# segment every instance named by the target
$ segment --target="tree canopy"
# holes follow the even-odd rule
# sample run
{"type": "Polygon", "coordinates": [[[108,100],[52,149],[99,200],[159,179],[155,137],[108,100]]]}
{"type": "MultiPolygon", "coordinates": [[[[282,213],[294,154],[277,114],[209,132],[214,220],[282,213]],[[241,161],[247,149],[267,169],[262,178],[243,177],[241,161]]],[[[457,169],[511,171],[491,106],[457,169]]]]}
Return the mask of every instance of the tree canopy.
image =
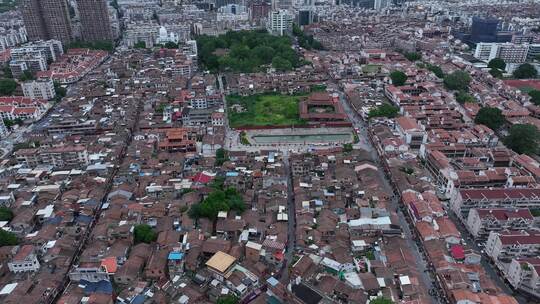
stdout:
{"type": "Polygon", "coordinates": [[[468,93],[464,91],[459,91],[455,93],[455,95],[456,101],[461,104],[468,103],[472,103],[476,102],[476,100],[473,96],[468,93]]]}
{"type": "Polygon", "coordinates": [[[447,88],[451,90],[469,91],[468,90],[468,88],[471,81],[471,77],[468,73],[464,71],[459,70],[453,72],[449,74],[444,77],[444,83],[447,88]]]}
{"type": "Polygon", "coordinates": [[[18,239],[16,235],[3,229],[0,229],[0,247],[5,246],[13,246],[18,244],[18,239]]]}
{"type": "Polygon", "coordinates": [[[226,149],[220,148],[216,150],[215,161],[215,165],[217,166],[221,166],[224,162],[228,160],[227,153],[226,149]]]}
{"type": "Polygon", "coordinates": [[[313,49],[319,50],[324,49],[322,45],[319,41],[315,40],[313,36],[311,35],[306,35],[298,25],[294,24],[293,25],[293,35],[297,37],[298,42],[300,46],[308,50],[313,49]]]}
{"type": "Polygon", "coordinates": [[[76,48],[85,48],[97,50],[102,50],[106,51],[111,52],[114,50],[114,46],[113,42],[109,41],[99,41],[91,42],[75,41],[71,43],[70,43],[67,48],[69,49],[76,48]]]}
{"type": "Polygon", "coordinates": [[[20,81],[24,81],[35,80],[35,76],[33,74],[30,70],[25,70],[19,78],[20,81]]]}
{"type": "Polygon", "coordinates": [[[389,104],[384,104],[376,108],[371,109],[368,114],[369,118],[379,117],[383,117],[392,118],[396,117],[400,109],[396,107],[389,104]]]}
{"type": "Polygon", "coordinates": [[[416,52],[407,52],[403,54],[408,60],[413,62],[416,61],[420,60],[422,57],[420,53],[416,52]]]}
{"type": "Polygon", "coordinates": [[[230,31],[225,34],[215,37],[203,35],[197,38],[197,42],[199,53],[199,61],[209,70],[214,72],[228,70],[249,73],[264,70],[264,66],[270,65],[279,70],[290,70],[294,67],[300,66],[301,62],[298,55],[291,47],[291,38],[286,36],[280,37],[273,36],[264,31],[230,31]]]}
{"type": "Polygon", "coordinates": [[[386,298],[383,297],[379,297],[375,299],[370,301],[370,304],[392,304],[394,303],[390,300],[386,298]]]}
{"type": "Polygon", "coordinates": [[[482,124],[488,127],[493,130],[497,130],[505,123],[505,119],[503,115],[501,110],[497,108],[488,107],[484,107],[480,109],[475,118],[475,122],[478,124],[482,124]]]}
{"type": "Polygon", "coordinates": [[[429,70],[435,74],[438,78],[444,78],[444,73],[442,69],[439,66],[428,64],[426,66],[428,70],[429,70]]]}
{"type": "Polygon", "coordinates": [[[1,208],[0,206],[0,221],[8,221],[8,222],[12,220],[14,216],[12,210],[6,207],[2,206],[1,208]]]}
{"type": "Polygon", "coordinates": [[[4,79],[0,79],[0,95],[4,96],[11,95],[15,91],[17,87],[17,82],[12,79],[6,78],[4,79]]]}
{"type": "Polygon", "coordinates": [[[504,60],[500,58],[495,58],[491,60],[490,60],[488,64],[488,68],[494,69],[505,70],[506,66],[506,64],[504,60]]]}
{"type": "Polygon", "coordinates": [[[217,216],[220,211],[228,211],[233,210],[239,213],[244,212],[246,208],[242,196],[233,188],[222,189],[223,185],[221,185],[221,189],[217,188],[214,190],[201,202],[192,206],[188,214],[193,218],[199,218],[204,217],[213,221],[217,220],[217,216]]]}
{"type": "Polygon", "coordinates": [[[528,92],[528,94],[531,98],[531,102],[535,104],[536,105],[540,105],[540,90],[532,90],[528,92]]]}
{"type": "Polygon", "coordinates": [[[540,132],[535,125],[527,124],[516,124],[511,127],[508,136],[504,138],[503,143],[509,148],[520,154],[538,154],[540,145],[540,132]]]}
{"type": "Polygon", "coordinates": [[[217,304],[235,304],[239,303],[239,298],[234,295],[230,295],[230,294],[228,295],[219,297],[216,303],[217,304]]]}
{"type": "Polygon", "coordinates": [[[146,42],[144,41],[140,41],[136,42],[133,46],[134,48],[139,49],[145,49],[146,47],[146,42]]]}
{"type": "Polygon", "coordinates": [[[134,239],[135,243],[151,243],[157,239],[157,234],[149,225],[145,224],[139,224],[141,225],[136,225],[134,229],[134,239]]]}
{"type": "Polygon", "coordinates": [[[489,71],[490,75],[491,75],[496,78],[502,78],[503,74],[504,73],[500,70],[496,68],[491,68],[489,71]]]}
{"type": "Polygon", "coordinates": [[[396,70],[390,73],[390,77],[392,81],[392,85],[393,84],[396,86],[400,86],[404,85],[407,80],[408,77],[407,76],[404,72],[396,70]]]}
{"type": "Polygon", "coordinates": [[[535,78],[538,76],[538,72],[533,65],[532,65],[528,63],[523,63],[525,64],[521,64],[513,73],[514,78],[522,79],[535,78]]]}

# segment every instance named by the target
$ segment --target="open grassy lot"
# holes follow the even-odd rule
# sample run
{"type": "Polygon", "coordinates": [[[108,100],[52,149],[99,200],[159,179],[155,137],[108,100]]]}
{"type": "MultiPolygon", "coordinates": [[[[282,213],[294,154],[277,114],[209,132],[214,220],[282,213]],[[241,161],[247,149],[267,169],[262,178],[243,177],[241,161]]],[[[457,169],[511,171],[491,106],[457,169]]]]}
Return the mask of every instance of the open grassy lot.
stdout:
{"type": "Polygon", "coordinates": [[[299,96],[294,96],[271,94],[259,94],[250,96],[241,96],[231,95],[227,97],[228,108],[228,117],[230,126],[234,128],[245,126],[274,126],[303,125],[307,123],[299,117],[299,96]]]}

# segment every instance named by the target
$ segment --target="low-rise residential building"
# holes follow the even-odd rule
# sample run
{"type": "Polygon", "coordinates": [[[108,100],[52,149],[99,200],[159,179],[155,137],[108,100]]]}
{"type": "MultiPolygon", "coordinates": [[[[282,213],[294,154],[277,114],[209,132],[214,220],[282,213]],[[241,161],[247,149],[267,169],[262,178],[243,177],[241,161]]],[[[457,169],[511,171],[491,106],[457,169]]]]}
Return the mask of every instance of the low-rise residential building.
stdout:
{"type": "Polygon", "coordinates": [[[10,271],[15,273],[24,272],[36,272],[40,269],[40,265],[35,249],[33,245],[22,245],[18,250],[15,256],[8,262],[8,266],[10,271]]]}

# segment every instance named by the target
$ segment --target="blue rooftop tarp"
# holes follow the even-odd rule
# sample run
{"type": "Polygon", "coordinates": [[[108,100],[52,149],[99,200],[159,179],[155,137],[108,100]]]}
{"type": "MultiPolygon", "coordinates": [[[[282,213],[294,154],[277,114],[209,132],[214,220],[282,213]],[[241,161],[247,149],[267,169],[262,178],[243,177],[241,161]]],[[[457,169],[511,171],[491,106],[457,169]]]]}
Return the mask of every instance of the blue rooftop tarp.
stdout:
{"type": "Polygon", "coordinates": [[[171,260],[182,260],[184,256],[184,253],[178,252],[171,252],[170,254],[169,252],[168,259],[171,260]]]}
{"type": "Polygon", "coordinates": [[[230,171],[232,172],[227,172],[226,175],[228,177],[236,177],[240,174],[238,172],[230,171]]]}
{"type": "Polygon", "coordinates": [[[81,280],[80,283],[81,285],[85,285],[84,291],[86,295],[87,294],[97,293],[110,294],[112,295],[113,291],[113,287],[110,281],[102,280],[98,282],[90,282],[85,280],[81,280]]]}

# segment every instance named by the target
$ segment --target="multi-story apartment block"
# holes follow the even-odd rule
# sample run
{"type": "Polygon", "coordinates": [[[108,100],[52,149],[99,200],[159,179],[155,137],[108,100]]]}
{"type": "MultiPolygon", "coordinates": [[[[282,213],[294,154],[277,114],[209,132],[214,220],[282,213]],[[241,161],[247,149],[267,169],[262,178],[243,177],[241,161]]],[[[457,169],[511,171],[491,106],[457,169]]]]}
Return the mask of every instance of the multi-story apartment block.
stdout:
{"type": "Polygon", "coordinates": [[[34,167],[40,164],[50,165],[57,168],[71,168],[83,166],[87,166],[89,163],[88,153],[86,147],[79,145],[73,145],[71,146],[65,146],[49,148],[33,149],[23,149],[19,150],[15,153],[18,163],[22,164],[29,167],[34,167]]]}
{"type": "Polygon", "coordinates": [[[21,84],[23,91],[24,96],[33,99],[40,99],[49,100],[53,99],[56,95],[53,81],[49,78],[41,78],[36,80],[26,81],[21,84]]]}
{"type": "Polygon", "coordinates": [[[469,210],[476,208],[536,208],[540,207],[540,189],[532,188],[518,188],[514,189],[510,188],[491,188],[487,189],[456,189],[453,193],[450,200],[450,207],[464,222],[468,216],[469,210]]]}
{"type": "Polygon", "coordinates": [[[77,4],[81,22],[82,39],[85,41],[111,41],[114,39],[109,12],[107,0],[77,0],[77,4]]]}
{"type": "Polygon", "coordinates": [[[60,41],[65,45],[69,44],[72,40],[72,33],[71,22],[69,12],[69,5],[67,0],[22,0],[21,10],[28,35],[29,41],[55,39],[60,41]]]}
{"type": "Polygon", "coordinates": [[[513,288],[519,290],[536,297],[536,298],[540,298],[540,258],[536,257],[537,258],[521,258],[513,259],[504,275],[513,288]]]}
{"type": "Polygon", "coordinates": [[[498,263],[510,263],[513,258],[526,257],[538,257],[540,254],[540,231],[509,231],[499,232],[491,231],[486,242],[485,249],[486,254],[498,263]]]}
{"type": "Polygon", "coordinates": [[[526,230],[532,228],[534,224],[534,218],[529,209],[524,208],[518,209],[495,209],[492,208],[488,209],[471,209],[468,215],[466,225],[469,232],[476,238],[487,238],[487,237],[491,231],[512,230],[526,230]]]}

